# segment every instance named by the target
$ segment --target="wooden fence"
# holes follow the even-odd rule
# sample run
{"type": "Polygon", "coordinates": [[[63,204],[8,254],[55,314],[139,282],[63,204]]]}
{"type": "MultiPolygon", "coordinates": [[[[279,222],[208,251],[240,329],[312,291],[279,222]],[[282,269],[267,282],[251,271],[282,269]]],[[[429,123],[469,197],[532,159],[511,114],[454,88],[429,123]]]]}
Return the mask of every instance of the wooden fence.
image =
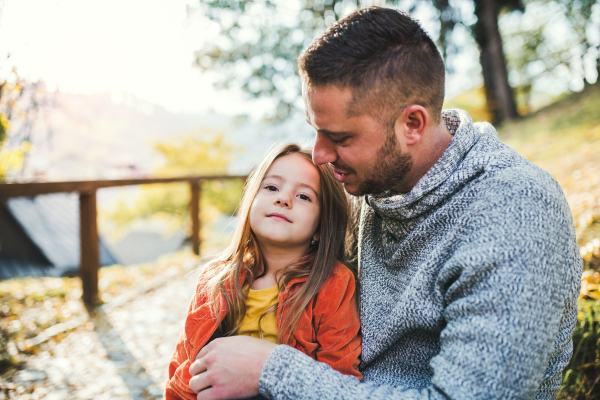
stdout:
{"type": "Polygon", "coordinates": [[[190,186],[190,213],[192,224],[192,234],[191,238],[193,252],[199,256],[201,241],[200,236],[201,222],[199,216],[200,212],[201,182],[207,180],[246,179],[246,176],[237,176],[224,175],[220,176],[202,176],[163,178],[130,179],[85,181],[46,182],[26,183],[0,183],[0,201],[13,197],[32,197],[37,195],[68,192],[75,192],[79,194],[80,212],[80,276],[82,281],[83,299],[85,303],[92,306],[98,304],[98,272],[100,264],[99,239],[97,221],[96,193],[98,189],[112,187],[163,183],[188,182],[190,186]]]}

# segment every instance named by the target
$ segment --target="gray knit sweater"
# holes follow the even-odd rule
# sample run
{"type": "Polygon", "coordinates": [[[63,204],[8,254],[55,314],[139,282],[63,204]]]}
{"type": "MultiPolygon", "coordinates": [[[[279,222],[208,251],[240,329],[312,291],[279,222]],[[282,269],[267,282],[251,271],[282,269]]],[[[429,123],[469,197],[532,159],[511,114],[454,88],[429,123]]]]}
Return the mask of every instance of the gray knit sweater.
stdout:
{"type": "Polygon", "coordinates": [[[499,141],[493,127],[486,123],[474,124],[466,111],[450,110],[443,113],[446,124],[454,136],[444,154],[408,194],[385,193],[379,196],[365,196],[362,206],[359,227],[360,308],[363,339],[361,365],[364,381],[343,375],[290,347],[281,345],[272,352],[263,369],[259,383],[261,395],[274,399],[553,399],[560,385],[561,373],[572,355],[571,335],[575,324],[582,263],[576,243],[572,217],[561,188],[551,176],[499,141]]]}

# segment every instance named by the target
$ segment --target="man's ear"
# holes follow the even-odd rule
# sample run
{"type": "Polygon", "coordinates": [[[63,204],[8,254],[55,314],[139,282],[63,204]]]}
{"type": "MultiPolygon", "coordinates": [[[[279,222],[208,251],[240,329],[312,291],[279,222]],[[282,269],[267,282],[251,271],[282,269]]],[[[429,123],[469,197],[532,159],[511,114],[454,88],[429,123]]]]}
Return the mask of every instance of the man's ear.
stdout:
{"type": "Polygon", "coordinates": [[[416,144],[420,141],[429,123],[429,114],[426,108],[420,105],[413,104],[405,108],[405,109],[397,119],[394,127],[397,137],[402,138],[403,143],[408,146],[416,144]]]}

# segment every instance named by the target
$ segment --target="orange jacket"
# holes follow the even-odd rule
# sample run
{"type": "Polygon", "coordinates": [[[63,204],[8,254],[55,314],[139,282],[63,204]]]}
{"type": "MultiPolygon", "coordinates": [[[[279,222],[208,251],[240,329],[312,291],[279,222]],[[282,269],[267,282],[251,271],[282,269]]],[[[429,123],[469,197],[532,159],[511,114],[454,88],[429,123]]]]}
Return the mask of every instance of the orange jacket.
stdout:
{"type": "MultiPolygon", "coordinates": [[[[303,313],[289,345],[318,361],[327,363],[333,368],[345,374],[362,379],[358,367],[361,350],[360,324],[355,296],[355,280],[350,270],[341,263],[337,263],[332,274],[315,297],[310,301],[303,313]]],[[[191,376],[188,371],[198,352],[209,340],[218,327],[217,321],[214,317],[206,296],[201,293],[201,287],[197,287],[195,299],[190,305],[184,328],[181,333],[169,366],[169,378],[166,384],[165,399],[196,399],[196,394],[188,387],[191,376]]],[[[283,304],[291,289],[305,281],[306,277],[293,279],[279,296],[279,304],[283,304]]],[[[277,314],[277,330],[281,330],[282,311],[278,307],[277,314]]],[[[222,318],[228,310],[220,310],[222,318]]]]}

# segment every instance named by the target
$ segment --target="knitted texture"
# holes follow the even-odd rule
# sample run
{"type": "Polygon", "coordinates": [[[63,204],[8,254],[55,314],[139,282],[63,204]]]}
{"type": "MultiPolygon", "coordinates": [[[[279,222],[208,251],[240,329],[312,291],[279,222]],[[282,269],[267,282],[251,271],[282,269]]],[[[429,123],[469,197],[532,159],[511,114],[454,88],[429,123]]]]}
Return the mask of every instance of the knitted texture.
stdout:
{"type": "Polygon", "coordinates": [[[358,228],[361,326],[363,337],[361,369],[364,382],[342,375],[287,346],[279,346],[272,352],[263,369],[259,383],[260,393],[274,399],[553,399],[560,385],[562,372],[572,354],[571,335],[575,325],[582,263],[576,243],[572,217],[561,188],[551,176],[499,141],[493,127],[486,123],[473,124],[468,114],[460,110],[444,111],[445,124],[451,129],[454,121],[460,122],[448,147],[442,156],[408,194],[387,193],[364,196],[358,228]]]}

